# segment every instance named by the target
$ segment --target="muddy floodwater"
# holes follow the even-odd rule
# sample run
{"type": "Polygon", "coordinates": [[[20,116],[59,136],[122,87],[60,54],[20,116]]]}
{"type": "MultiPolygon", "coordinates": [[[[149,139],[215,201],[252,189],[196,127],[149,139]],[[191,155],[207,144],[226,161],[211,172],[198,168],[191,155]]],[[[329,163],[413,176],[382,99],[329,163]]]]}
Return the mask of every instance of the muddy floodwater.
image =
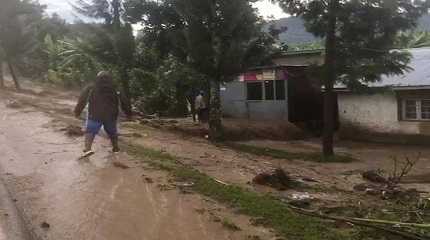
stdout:
{"type": "Polygon", "coordinates": [[[169,178],[165,173],[150,169],[142,163],[131,159],[125,153],[113,157],[109,152],[110,146],[107,140],[99,137],[95,146],[96,154],[88,160],[77,160],[82,148],[82,138],[67,137],[63,132],[55,130],[53,119],[33,109],[28,108],[14,109],[7,108],[0,99],[0,166],[2,177],[31,233],[42,239],[98,239],[108,240],[159,239],[195,240],[206,239],[245,239],[250,236],[259,236],[264,239],[271,234],[267,229],[250,226],[249,221],[246,217],[233,215],[227,210],[213,202],[194,194],[182,194],[176,189],[163,189],[169,178]],[[223,227],[219,220],[226,216],[233,219],[243,231],[233,231],[223,227]],[[123,162],[132,168],[126,169],[117,168],[112,165],[113,160],[123,162]]]}

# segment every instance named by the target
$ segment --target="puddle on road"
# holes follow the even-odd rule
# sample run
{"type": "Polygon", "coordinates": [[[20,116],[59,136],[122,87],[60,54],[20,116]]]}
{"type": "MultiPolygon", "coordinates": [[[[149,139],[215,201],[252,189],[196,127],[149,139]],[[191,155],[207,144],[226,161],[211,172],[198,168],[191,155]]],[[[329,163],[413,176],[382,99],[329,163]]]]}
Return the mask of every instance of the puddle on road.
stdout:
{"type": "MultiPolygon", "coordinates": [[[[262,239],[268,239],[271,234],[268,230],[250,225],[247,217],[230,215],[244,231],[234,232],[225,228],[218,222],[213,221],[211,214],[197,211],[203,209],[220,209],[214,202],[205,201],[198,195],[181,194],[176,190],[162,191],[156,185],[167,183],[168,176],[163,172],[149,171],[131,161],[126,162],[133,168],[127,169],[112,167],[112,157],[108,154],[109,145],[106,139],[98,138],[95,148],[97,152],[90,160],[77,161],[81,149],[82,139],[68,138],[60,132],[50,131],[46,127],[51,119],[37,112],[18,114],[14,111],[0,106],[0,111],[7,115],[0,123],[0,151],[2,155],[0,162],[4,177],[9,188],[31,229],[44,239],[78,239],[129,240],[174,239],[178,240],[223,239],[245,239],[249,236],[258,236],[262,239]],[[154,179],[154,183],[145,182],[145,176],[154,179]],[[50,228],[40,228],[43,222],[49,223],[50,228]]],[[[217,210],[216,214],[229,214],[224,210],[217,210]]]]}

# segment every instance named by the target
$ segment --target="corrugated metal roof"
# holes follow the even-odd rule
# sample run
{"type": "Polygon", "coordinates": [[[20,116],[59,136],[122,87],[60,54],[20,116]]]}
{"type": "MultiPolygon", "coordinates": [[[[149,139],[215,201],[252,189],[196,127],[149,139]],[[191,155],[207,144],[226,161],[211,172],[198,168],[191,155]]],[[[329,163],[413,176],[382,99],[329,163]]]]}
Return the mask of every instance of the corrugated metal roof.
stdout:
{"type": "MultiPolygon", "coordinates": [[[[430,48],[418,48],[416,49],[410,49],[408,50],[412,55],[411,61],[409,65],[412,69],[408,72],[406,72],[402,75],[398,75],[388,76],[384,75],[379,82],[367,84],[371,87],[393,87],[394,89],[398,89],[416,87],[414,88],[429,87],[430,85],[430,48]]],[[[334,88],[344,88],[346,86],[338,85],[334,88]]]]}

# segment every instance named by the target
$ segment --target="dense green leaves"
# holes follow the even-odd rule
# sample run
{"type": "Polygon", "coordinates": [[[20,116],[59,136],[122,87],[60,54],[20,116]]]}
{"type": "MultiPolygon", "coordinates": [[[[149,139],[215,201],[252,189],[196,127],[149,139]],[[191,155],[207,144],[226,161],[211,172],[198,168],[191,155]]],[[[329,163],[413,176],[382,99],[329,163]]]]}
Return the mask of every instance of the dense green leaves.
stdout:
{"type": "Polygon", "coordinates": [[[430,32],[418,31],[407,31],[399,34],[397,40],[396,44],[396,48],[404,49],[415,48],[430,47],[430,32]]]}
{"type": "MultiPolygon", "coordinates": [[[[206,93],[211,95],[210,105],[211,109],[210,126],[217,131],[211,131],[211,135],[219,134],[221,130],[220,91],[219,93],[220,83],[230,81],[248,67],[267,63],[268,58],[275,50],[275,37],[263,31],[264,22],[259,18],[251,5],[253,1],[243,0],[175,0],[153,1],[129,0],[124,4],[129,20],[135,23],[142,23],[144,28],[139,39],[148,47],[156,49],[156,52],[161,59],[174,59],[184,66],[190,67],[203,76],[200,82],[193,85],[200,87],[206,85],[206,93]],[[210,92],[208,89],[209,85],[212,86],[210,92]],[[210,84],[205,84],[208,79],[210,84]]],[[[184,85],[177,81],[176,86],[180,86],[184,85]]],[[[189,78],[183,82],[191,82],[189,78]]]]}
{"type": "MultiPolygon", "coordinates": [[[[36,2],[24,0],[5,0],[1,2],[0,15],[0,48],[2,53],[3,59],[0,64],[3,64],[3,61],[7,62],[9,69],[12,74],[17,89],[19,89],[19,83],[14,68],[17,66],[27,66],[32,53],[37,49],[37,30],[36,26],[42,20],[43,7],[36,2]]],[[[26,67],[22,67],[22,69],[26,69],[26,67]]]]}

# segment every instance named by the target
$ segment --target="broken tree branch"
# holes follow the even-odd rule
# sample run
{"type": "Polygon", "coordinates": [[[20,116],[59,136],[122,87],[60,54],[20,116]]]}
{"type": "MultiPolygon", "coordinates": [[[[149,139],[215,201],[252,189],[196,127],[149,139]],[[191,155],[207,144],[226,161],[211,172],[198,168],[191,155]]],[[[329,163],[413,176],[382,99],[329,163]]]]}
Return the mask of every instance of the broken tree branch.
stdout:
{"type": "Polygon", "coordinates": [[[399,222],[382,220],[374,219],[356,218],[350,218],[353,220],[366,222],[373,223],[384,224],[402,226],[408,227],[423,228],[430,228],[430,224],[425,224],[409,223],[399,222]]]}
{"type": "Polygon", "coordinates": [[[426,240],[429,238],[428,237],[420,235],[414,233],[401,231],[386,227],[372,224],[369,222],[356,219],[352,219],[341,217],[331,216],[304,209],[295,207],[293,206],[289,206],[289,208],[301,214],[318,218],[331,220],[344,222],[353,224],[359,226],[371,228],[379,230],[395,235],[400,236],[406,239],[413,240],[426,240]]]}
{"type": "Polygon", "coordinates": [[[411,158],[407,157],[405,157],[405,161],[404,161],[400,170],[399,172],[398,167],[398,158],[396,157],[392,157],[393,163],[394,163],[394,167],[393,171],[389,177],[388,178],[389,185],[390,187],[394,187],[398,185],[402,180],[405,176],[409,174],[420,159],[421,157],[421,153],[418,153],[416,158],[415,160],[411,160],[411,158]]]}

